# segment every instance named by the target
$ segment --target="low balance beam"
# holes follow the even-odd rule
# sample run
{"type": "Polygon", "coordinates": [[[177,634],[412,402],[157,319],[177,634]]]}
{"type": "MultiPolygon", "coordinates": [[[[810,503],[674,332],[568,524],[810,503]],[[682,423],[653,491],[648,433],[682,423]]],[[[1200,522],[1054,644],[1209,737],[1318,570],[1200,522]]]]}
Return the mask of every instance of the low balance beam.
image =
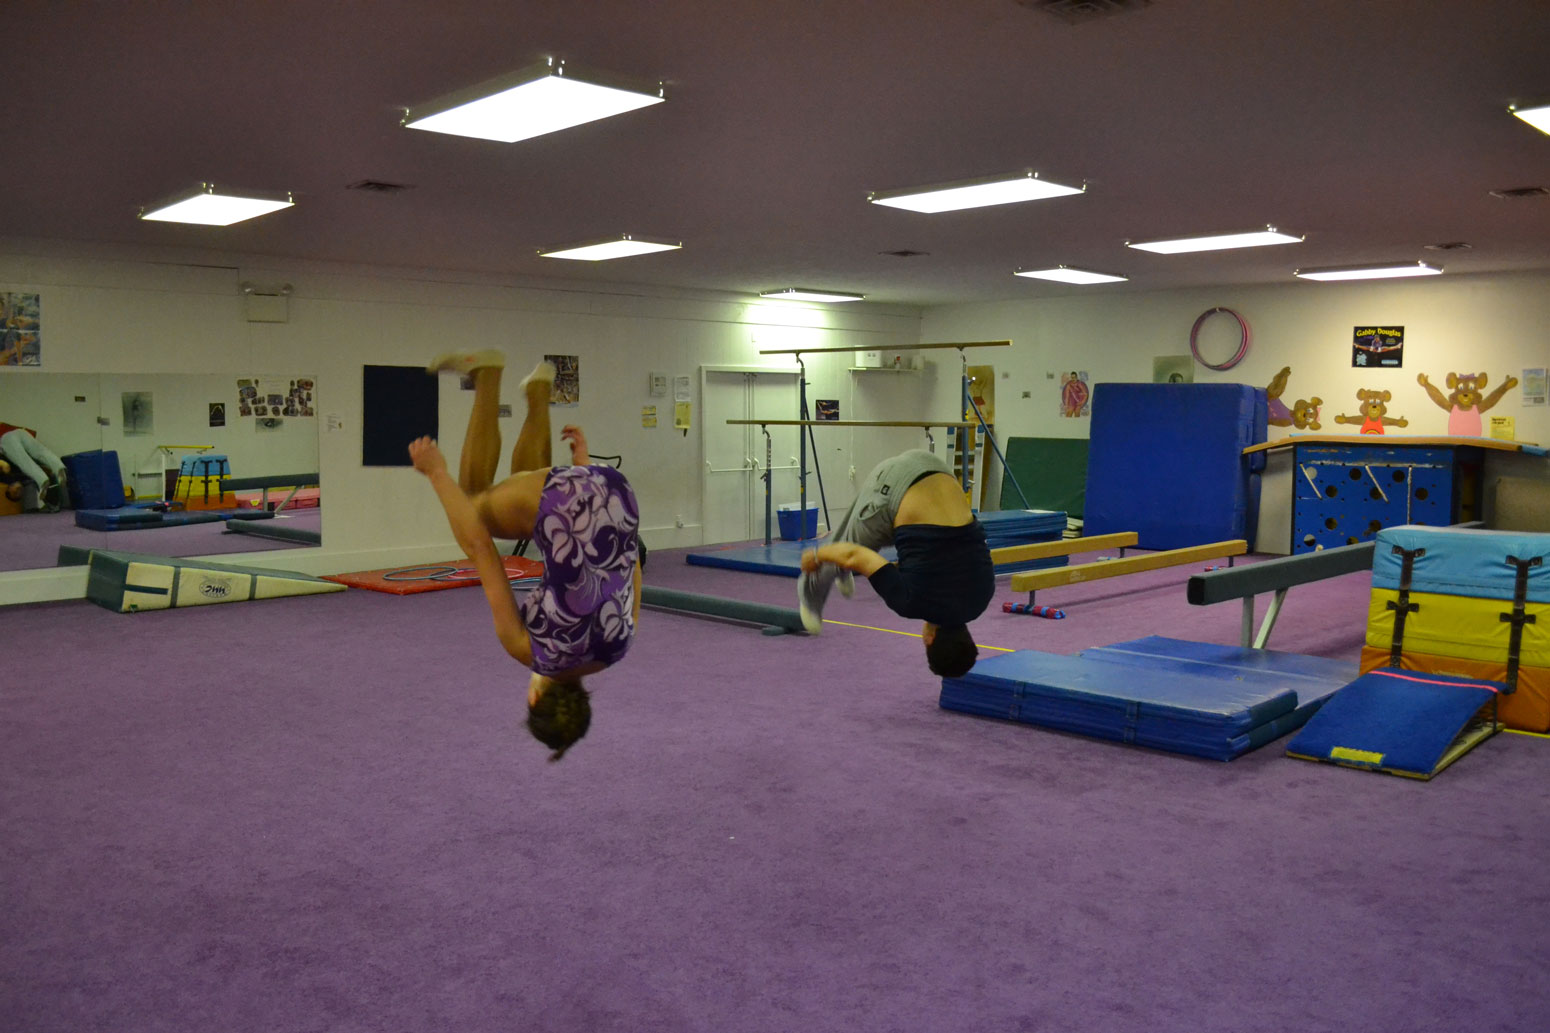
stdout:
{"type": "Polygon", "coordinates": [[[642,587],[642,605],[673,611],[747,622],[762,625],[762,633],[766,635],[805,632],[798,610],[765,604],[711,596],[647,585],[642,587]]]}
{"type": "Polygon", "coordinates": [[[1124,558],[1013,574],[1010,587],[1015,591],[1028,591],[1030,604],[1037,590],[1096,580],[1201,561],[1247,554],[1246,540],[1236,539],[1124,558]]]}
{"type": "Polygon", "coordinates": [[[1063,556],[1083,552],[1114,548],[1122,549],[1137,545],[1138,535],[1135,531],[1115,533],[1003,547],[991,550],[992,561],[996,565],[1063,556]]]}

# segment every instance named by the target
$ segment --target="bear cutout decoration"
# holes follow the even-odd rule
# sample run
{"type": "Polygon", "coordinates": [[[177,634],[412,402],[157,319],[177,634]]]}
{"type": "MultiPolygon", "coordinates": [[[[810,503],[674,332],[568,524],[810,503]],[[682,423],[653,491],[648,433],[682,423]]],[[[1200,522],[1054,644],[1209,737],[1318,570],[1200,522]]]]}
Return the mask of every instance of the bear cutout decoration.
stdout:
{"type": "Polygon", "coordinates": [[[1290,426],[1300,429],[1318,430],[1322,426],[1318,420],[1322,399],[1316,396],[1309,399],[1299,399],[1289,408],[1280,400],[1291,371],[1289,366],[1281,369],[1266,389],[1269,406],[1269,424],[1273,426],[1290,426]]]}
{"type": "Polygon", "coordinates": [[[1342,414],[1334,416],[1336,424],[1360,425],[1360,434],[1384,434],[1386,426],[1406,427],[1409,421],[1404,417],[1392,418],[1387,416],[1387,403],[1391,398],[1391,392],[1387,390],[1376,390],[1358,389],[1356,395],[1359,401],[1359,415],[1350,416],[1342,414]]]}
{"type": "Polygon", "coordinates": [[[1490,395],[1481,397],[1488,380],[1487,373],[1463,374],[1449,372],[1445,381],[1450,393],[1445,396],[1432,384],[1425,373],[1418,374],[1417,380],[1435,404],[1449,413],[1448,434],[1455,436],[1482,436],[1482,414],[1496,405],[1507,391],[1519,383],[1510,374],[1490,395]]]}

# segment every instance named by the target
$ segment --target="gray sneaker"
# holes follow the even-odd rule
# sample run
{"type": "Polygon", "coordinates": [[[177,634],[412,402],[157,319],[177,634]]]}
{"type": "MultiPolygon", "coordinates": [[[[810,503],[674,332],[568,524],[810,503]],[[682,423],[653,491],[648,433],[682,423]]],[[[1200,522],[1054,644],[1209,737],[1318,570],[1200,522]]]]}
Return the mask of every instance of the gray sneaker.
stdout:
{"type": "Polygon", "coordinates": [[[827,583],[821,573],[810,574],[805,571],[799,574],[797,589],[800,615],[807,633],[818,636],[822,630],[821,612],[827,593],[827,583]]]}
{"type": "Polygon", "coordinates": [[[848,599],[853,597],[855,590],[853,572],[846,568],[841,568],[836,576],[835,585],[842,596],[848,599]]]}

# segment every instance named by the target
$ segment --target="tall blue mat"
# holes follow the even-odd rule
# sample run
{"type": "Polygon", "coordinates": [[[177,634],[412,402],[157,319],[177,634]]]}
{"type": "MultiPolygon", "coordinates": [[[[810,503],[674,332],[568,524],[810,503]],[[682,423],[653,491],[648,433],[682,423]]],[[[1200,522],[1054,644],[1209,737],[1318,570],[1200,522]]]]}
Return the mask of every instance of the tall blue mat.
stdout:
{"type": "Polygon", "coordinates": [[[944,679],[939,703],[945,709],[1039,725],[1070,732],[1227,761],[1301,727],[1330,696],[1356,676],[1356,664],[1320,658],[1151,636],[1066,656],[1024,650],[982,660],[964,677],[944,679]]]}
{"type": "Polygon", "coordinates": [[[1232,539],[1246,539],[1252,551],[1258,519],[1260,454],[1246,459],[1242,449],[1267,440],[1268,404],[1265,390],[1241,384],[1183,384],[1099,383],[1094,389],[1084,516],[1084,535],[1136,531],[1140,549],[1166,550],[1232,539]]]}

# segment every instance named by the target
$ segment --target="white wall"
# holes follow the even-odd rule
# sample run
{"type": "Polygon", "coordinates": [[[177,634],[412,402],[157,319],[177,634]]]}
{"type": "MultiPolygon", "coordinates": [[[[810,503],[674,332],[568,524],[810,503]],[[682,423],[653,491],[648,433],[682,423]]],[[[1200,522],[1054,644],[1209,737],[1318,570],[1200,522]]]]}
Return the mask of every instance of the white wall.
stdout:
{"type": "MultiPolygon", "coordinates": [[[[1335,413],[1356,414],[1358,388],[1390,389],[1389,415],[1407,417],[1409,425],[1388,433],[1440,435],[1447,433],[1447,414],[1430,401],[1416,378],[1422,372],[1441,388],[1448,372],[1487,372],[1487,393],[1509,375],[1521,377],[1522,368],[1550,366],[1550,273],[1348,284],[1293,283],[1286,285],[1103,295],[1099,286],[1080,296],[934,308],[924,314],[921,333],[926,340],[1014,340],[1013,348],[974,353],[997,367],[997,436],[1087,437],[1089,419],[1067,419],[1057,415],[1058,377],[1062,370],[1087,370],[1094,384],[1104,381],[1151,381],[1154,356],[1188,354],[1190,328],[1203,311],[1220,305],[1239,312],[1251,327],[1251,343],[1246,357],[1230,371],[1216,372],[1194,364],[1195,382],[1236,382],[1265,387],[1284,365],[1293,370],[1282,399],[1288,404],[1317,395],[1324,401],[1321,433],[1350,434],[1358,428],[1334,423],[1335,413]],[[1402,370],[1355,369],[1351,363],[1352,328],[1372,322],[1406,327],[1402,370]]],[[[1289,535],[1290,464],[1281,461],[1268,468],[1264,485],[1260,548],[1281,552],[1289,535]]],[[[1514,416],[1518,440],[1550,444],[1550,406],[1524,407],[1521,388],[1510,391],[1487,415],[1514,416]]],[[[1238,339],[1235,323],[1219,314],[1202,328],[1202,354],[1217,362],[1233,353],[1238,339]]],[[[1544,459],[1519,464],[1511,472],[1544,473],[1544,459]]],[[[1271,427],[1272,440],[1292,431],[1271,427]]],[[[930,404],[953,404],[940,394],[930,404]]]]}
{"type": "MultiPolygon", "coordinates": [[[[919,340],[919,311],[862,304],[825,308],[756,303],[726,294],[536,283],[513,286],[469,275],[264,260],[214,254],[172,256],[56,242],[0,240],[0,290],[38,292],[42,299],[42,370],[47,373],[100,374],[203,373],[226,379],[266,372],[303,372],[316,376],[324,502],[323,548],[243,555],[242,562],[324,573],[439,560],[456,550],[435,497],[411,469],[361,466],[362,365],[421,365],[441,350],[499,347],[510,357],[513,383],[545,351],[581,356],[582,404],[554,412],[555,421],[583,424],[597,454],[619,454],[642,503],[644,538],[653,546],[700,544],[700,436],[674,431],[670,401],[647,395],[647,371],[689,376],[698,391],[700,364],[791,366],[790,356],[760,357],[760,347],[875,349],[919,340]],[[287,323],[247,322],[239,283],[292,283],[287,323]],[[645,430],[639,410],[650,403],[659,406],[659,427],[645,430]]],[[[841,398],[845,418],[889,412],[911,417],[919,396],[931,392],[932,374],[891,378],[898,395],[855,385],[850,351],[809,359],[810,397],[841,398]]],[[[46,570],[0,574],[0,604],[81,596],[83,572],[46,570]]],[[[449,377],[441,385],[442,436],[454,464],[472,398],[449,377]]],[[[830,479],[831,505],[849,503],[850,486],[830,479]]],[[[5,368],[5,378],[36,376],[36,370],[5,368]]],[[[513,441],[518,424],[508,419],[502,433],[513,441]]]]}

